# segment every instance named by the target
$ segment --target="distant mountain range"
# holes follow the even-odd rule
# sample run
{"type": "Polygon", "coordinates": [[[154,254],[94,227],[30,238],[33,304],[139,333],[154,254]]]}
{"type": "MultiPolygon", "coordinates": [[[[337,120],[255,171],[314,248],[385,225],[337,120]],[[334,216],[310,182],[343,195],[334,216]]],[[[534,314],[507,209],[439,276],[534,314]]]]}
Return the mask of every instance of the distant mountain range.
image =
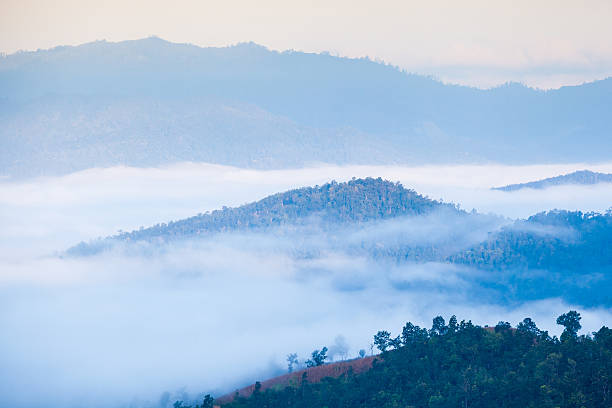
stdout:
{"type": "Polygon", "coordinates": [[[486,162],[521,163],[609,160],[612,156],[612,146],[609,142],[612,120],[608,111],[612,103],[612,79],[547,91],[535,90],[515,83],[488,90],[446,84],[367,59],[354,59],[292,51],[278,52],[250,43],[222,48],[203,48],[150,38],[114,43],[102,42],[1,56],[0,62],[0,174],[16,177],[61,174],[90,167],[119,165],[152,166],[183,161],[198,161],[257,168],[287,168],[323,162],[342,164],[408,164],[486,162]]]}
{"type": "Polygon", "coordinates": [[[556,186],[569,185],[592,185],[602,183],[612,183],[612,174],[600,173],[594,172],[587,170],[582,170],[567,174],[526,183],[507,185],[507,186],[491,188],[495,190],[505,191],[509,192],[527,188],[536,189],[543,189],[556,186]]]}
{"type": "Polygon", "coordinates": [[[232,237],[232,245],[255,245],[266,253],[282,251],[297,259],[316,259],[330,252],[368,259],[379,267],[388,268],[409,264],[433,262],[476,269],[483,272],[473,283],[481,289],[486,288],[494,291],[499,299],[516,300],[561,296],[572,301],[597,304],[612,304],[612,252],[608,249],[612,238],[612,212],[602,214],[571,211],[554,211],[537,214],[525,220],[509,221],[501,218],[462,211],[451,204],[431,200],[397,183],[371,178],[298,189],[273,195],[257,202],[234,208],[227,208],[185,219],[79,244],[66,252],[71,256],[87,256],[118,248],[162,248],[168,244],[179,244],[186,241],[224,242],[225,237],[232,237]],[[236,241],[237,233],[244,241],[236,241]]]}

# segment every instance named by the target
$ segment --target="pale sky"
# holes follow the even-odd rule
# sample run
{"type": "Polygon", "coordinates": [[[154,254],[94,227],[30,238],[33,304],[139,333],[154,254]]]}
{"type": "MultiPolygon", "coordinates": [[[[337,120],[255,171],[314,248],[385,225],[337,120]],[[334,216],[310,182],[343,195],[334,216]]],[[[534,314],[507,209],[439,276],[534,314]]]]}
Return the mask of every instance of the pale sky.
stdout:
{"type": "Polygon", "coordinates": [[[509,81],[518,81],[536,87],[551,88],[604,78],[612,75],[612,0],[514,0],[510,1],[478,0],[457,1],[333,0],[292,1],[288,0],[177,0],[169,1],[147,0],[0,0],[0,52],[11,53],[20,50],[44,49],[60,45],[75,45],[96,40],[118,41],[155,35],[173,42],[187,42],[202,46],[223,46],[245,41],[252,41],[276,50],[292,49],[309,52],[329,51],[333,54],[353,57],[366,56],[387,62],[413,72],[431,75],[445,81],[486,87],[509,81]]]}

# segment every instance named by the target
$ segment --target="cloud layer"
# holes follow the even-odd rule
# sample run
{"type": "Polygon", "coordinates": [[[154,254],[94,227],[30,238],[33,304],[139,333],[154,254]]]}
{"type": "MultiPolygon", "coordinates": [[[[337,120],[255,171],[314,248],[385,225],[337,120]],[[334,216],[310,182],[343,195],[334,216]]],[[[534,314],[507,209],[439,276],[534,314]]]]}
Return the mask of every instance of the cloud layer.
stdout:
{"type": "MultiPolygon", "coordinates": [[[[238,205],[290,188],[364,176],[379,176],[400,182],[430,196],[513,217],[551,208],[606,209],[612,201],[612,186],[564,188],[521,194],[487,190],[491,186],[536,179],[574,170],[585,165],[512,167],[326,167],[281,171],[258,171],[206,165],[187,164],[159,169],[110,168],[94,169],[58,178],[39,179],[18,183],[0,183],[0,220],[5,227],[0,234],[0,322],[4,330],[0,340],[0,406],[160,406],[160,395],[167,390],[177,399],[183,393],[222,392],[284,370],[285,355],[296,351],[302,360],[315,348],[332,345],[354,357],[361,348],[368,350],[373,333],[382,328],[396,333],[407,320],[429,327],[432,316],[453,314],[480,324],[494,324],[501,319],[515,324],[528,315],[542,328],[559,334],[554,318],[572,307],[557,298],[509,306],[497,304],[484,297],[467,297],[469,284],[474,272],[439,263],[390,267],[332,250],[310,259],[291,256],[294,244],[281,234],[216,236],[213,240],[172,244],[157,252],[145,247],[139,252],[114,251],[87,258],[64,258],[55,255],[79,241],[186,216],[227,205],[238,205]]],[[[381,224],[364,232],[373,239],[383,239],[410,231],[408,238],[415,241],[437,239],[430,231],[437,226],[433,219],[426,222],[400,221],[408,224],[381,224]]],[[[612,322],[610,309],[582,309],[584,333],[612,322]]],[[[612,165],[598,165],[590,168],[609,172],[612,165]]],[[[361,240],[358,231],[346,239],[361,240]]]]}

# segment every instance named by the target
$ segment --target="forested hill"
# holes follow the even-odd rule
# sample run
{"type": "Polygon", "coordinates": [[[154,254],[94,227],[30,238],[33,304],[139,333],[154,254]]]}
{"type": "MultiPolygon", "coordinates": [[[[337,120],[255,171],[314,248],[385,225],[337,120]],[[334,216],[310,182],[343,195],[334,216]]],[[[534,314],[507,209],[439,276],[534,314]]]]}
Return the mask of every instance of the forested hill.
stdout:
{"type": "MultiPolygon", "coordinates": [[[[166,223],[76,245],[67,251],[68,256],[88,256],[116,250],[123,251],[162,250],[166,244],[217,245],[241,248],[247,245],[262,254],[282,253],[294,260],[297,269],[309,273],[312,264],[305,260],[321,260],[330,255],[361,259],[368,263],[371,273],[385,275],[397,268],[433,263],[453,271],[470,271],[465,277],[467,287],[479,296],[488,296],[502,302],[509,302],[558,297],[583,305],[612,305],[612,211],[602,214],[571,211],[553,211],[537,214],[525,220],[510,221],[496,216],[464,212],[453,205],[432,200],[404,187],[400,184],[378,179],[366,178],[340,183],[333,182],[318,186],[301,188],[269,196],[259,201],[234,208],[225,208],[178,221],[166,223]]],[[[403,287],[405,283],[391,279],[393,284],[403,287]]],[[[419,283],[410,282],[411,288],[419,283]]]]}
{"type": "Polygon", "coordinates": [[[439,202],[425,197],[396,183],[380,179],[366,178],[340,183],[332,182],[319,186],[302,188],[272,195],[259,201],[234,208],[224,208],[182,220],[161,224],[135,231],[121,234],[114,238],[127,241],[167,239],[198,236],[209,233],[246,230],[250,231],[285,225],[332,225],[380,220],[403,216],[427,214],[437,209],[448,209],[455,212],[459,212],[454,205],[439,202]]]}
{"type": "Polygon", "coordinates": [[[293,51],[279,52],[251,43],[219,48],[170,43],[157,37],[116,43],[101,41],[86,44],[0,56],[0,175],[19,177],[60,174],[88,168],[119,165],[154,166],[184,161],[207,162],[244,167],[275,168],[303,166],[321,162],[343,164],[416,164],[482,162],[529,163],[609,160],[612,154],[611,129],[612,79],[544,91],[513,83],[486,90],[447,84],[364,58],[356,59],[293,51]]]}
{"type": "Polygon", "coordinates": [[[527,188],[538,189],[544,189],[550,187],[565,185],[592,185],[602,183],[612,183],[612,174],[594,172],[587,170],[581,170],[568,174],[521,184],[513,184],[501,187],[494,187],[493,190],[505,191],[509,192],[527,188]]]}
{"type": "MultiPolygon", "coordinates": [[[[218,401],[223,407],[234,408],[290,407],[295,408],[393,408],[398,407],[431,408],[437,407],[508,408],[610,408],[612,401],[612,330],[605,326],[591,334],[578,336],[581,318],[578,312],[570,311],[557,318],[557,324],[566,327],[560,338],[552,337],[545,331],[539,329],[531,318],[526,318],[514,328],[507,322],[500,322],[494,327],[479,327],[468,321],[458,322],[454,315],[447,325],[441,316],[434,318],[431,330],[407,322],[396,338],[384,329],[374,336],[374,343],[382,352],[373,362],[373,367],[363,372],[347,372],[318,381],[309,381],[308,372],[298,381],[265,389],[258,382],[246,398],[239,394],[233,399],[226,397],[218,401]]],[[[195,404],[195,408],[212,407],[213,401],[208,397],[204,405],[195,404]]],[[[190,407],[179,402],[179,406],[190,407]]]]}
{"type": "Polygon", "coordinates": [[[451,257],[452,262],[466,264],[492,270],[520,269],[580,272],[584,274],[605,271],[609,275],[612,268],[612,252],[610,248],[612,241],[612,211],[605,214],[558,210],[536,214],[525,220],[520,220],[496,233],[492,234],[488,239],[475,247],[455,256],[451,257]]]}
{"type": "Polygon", "coordinates": [[[489,272],[481,284],[496,289],[500,297],[510,301],[540,299],[554,297],[560,297],[571,303],[586,305],[612,305],[612,252],[609,247],[612,240],[612,211],[604,214],[563,211],[552,211],[535,215],[526,220],[520,220],[492,234],[483,242],[449,257],[449,262],[483,270],[489,272]]]}
{"type": "Polygon", "coordinates": [[[432,200],[404,187],[400,184],[380,179],[365,178],[340,183],[332,182],[319,186],[301,188],[272,195],[261,200],[238,207],[221,209],[180,220],[163,223],[73,247],[68,253],[79,255],[98,252],[107,248],[107,244],[142,242],[158,243],[199,237],[205,238],[217,233],[232,232],[263,232],[269,228],[295,242],[295,249],[324,251],[333,250],[351,254],[366,255],[375,259],[391,259],[397,262],[445,262],[494,271],[541,270],[552,272],[564,271],[573,276],[600,273],[609,286],[612,267],[612,252],[608,249],[612,238],[612,211],[605,214],[555,210],[534,215],[525,220],[518,220],[510,224],[498,218],[464,212],[452,204],[432,200]],[[306,236],[319,237],[304,247],[299,243],[306,236]],[[393,221],[393,225],[383,223],[418,215],[426,217],[411,217],[411,223],[393,221]]]}

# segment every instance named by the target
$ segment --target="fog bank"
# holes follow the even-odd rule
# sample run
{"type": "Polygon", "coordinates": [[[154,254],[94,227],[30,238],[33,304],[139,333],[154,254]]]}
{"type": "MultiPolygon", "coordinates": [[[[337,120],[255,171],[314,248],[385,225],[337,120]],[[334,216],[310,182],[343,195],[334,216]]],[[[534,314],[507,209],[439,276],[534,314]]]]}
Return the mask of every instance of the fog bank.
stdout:
{"type": "MultiPolygon", "coordinates": [[[[484,296],[468,296],[470,281],[477,272],[444,264],[411,264],[389,267],[333,249],[309,259],[291,256],[293,243],[279,234],[225,234],[209,240],[181,242],[156,250],[129,253],[117,250],[86,258],[59,257],[59,253],[77,242],[187,216],[222,207],[240,205],[286,189],[367,176],[389,178],[430,197],[458,203],[464,208],[521,218],[551,208],[605,210],[612,204],[612,185],[569,187],[511,193],[488,190],[493,186],[539,179],[584,168],[612,173],[612,164],[590,165],[417,167],[322,167],[281,171],[258,171],[199,164],[185,164],[159,169],[114,168],[89,170],[62,177],[39,179],[16,183],[0,182],[0,275],[0,361],[0,405],[21,407],[134,406],[160,406],[161,393],[222,392],[285,370],[285,354],[297,352],[302,362],[313,349],[338,344],[348,347],[348,357],[354,357],[361,348],[368,350],[374,332],[385,329],[397,334],[407,320],[428,327],[436,314],[492,325],[503,319],[514,325],[528,315],[542,328],[560,334],[554,318],[574,306],[583,314],[583,334],[612,322],[612,311],[605,308],[584,309],[555,298],[507,306],[484,296]]],[[[446,233],[433,219],[420,223],[402,220],[369,227],[360,233],[376,240],[403,234],[416,243],[438,238],[432,232],[446,233]]],[[[346,240],[363,238],[358,230],[346,240]]]]}

